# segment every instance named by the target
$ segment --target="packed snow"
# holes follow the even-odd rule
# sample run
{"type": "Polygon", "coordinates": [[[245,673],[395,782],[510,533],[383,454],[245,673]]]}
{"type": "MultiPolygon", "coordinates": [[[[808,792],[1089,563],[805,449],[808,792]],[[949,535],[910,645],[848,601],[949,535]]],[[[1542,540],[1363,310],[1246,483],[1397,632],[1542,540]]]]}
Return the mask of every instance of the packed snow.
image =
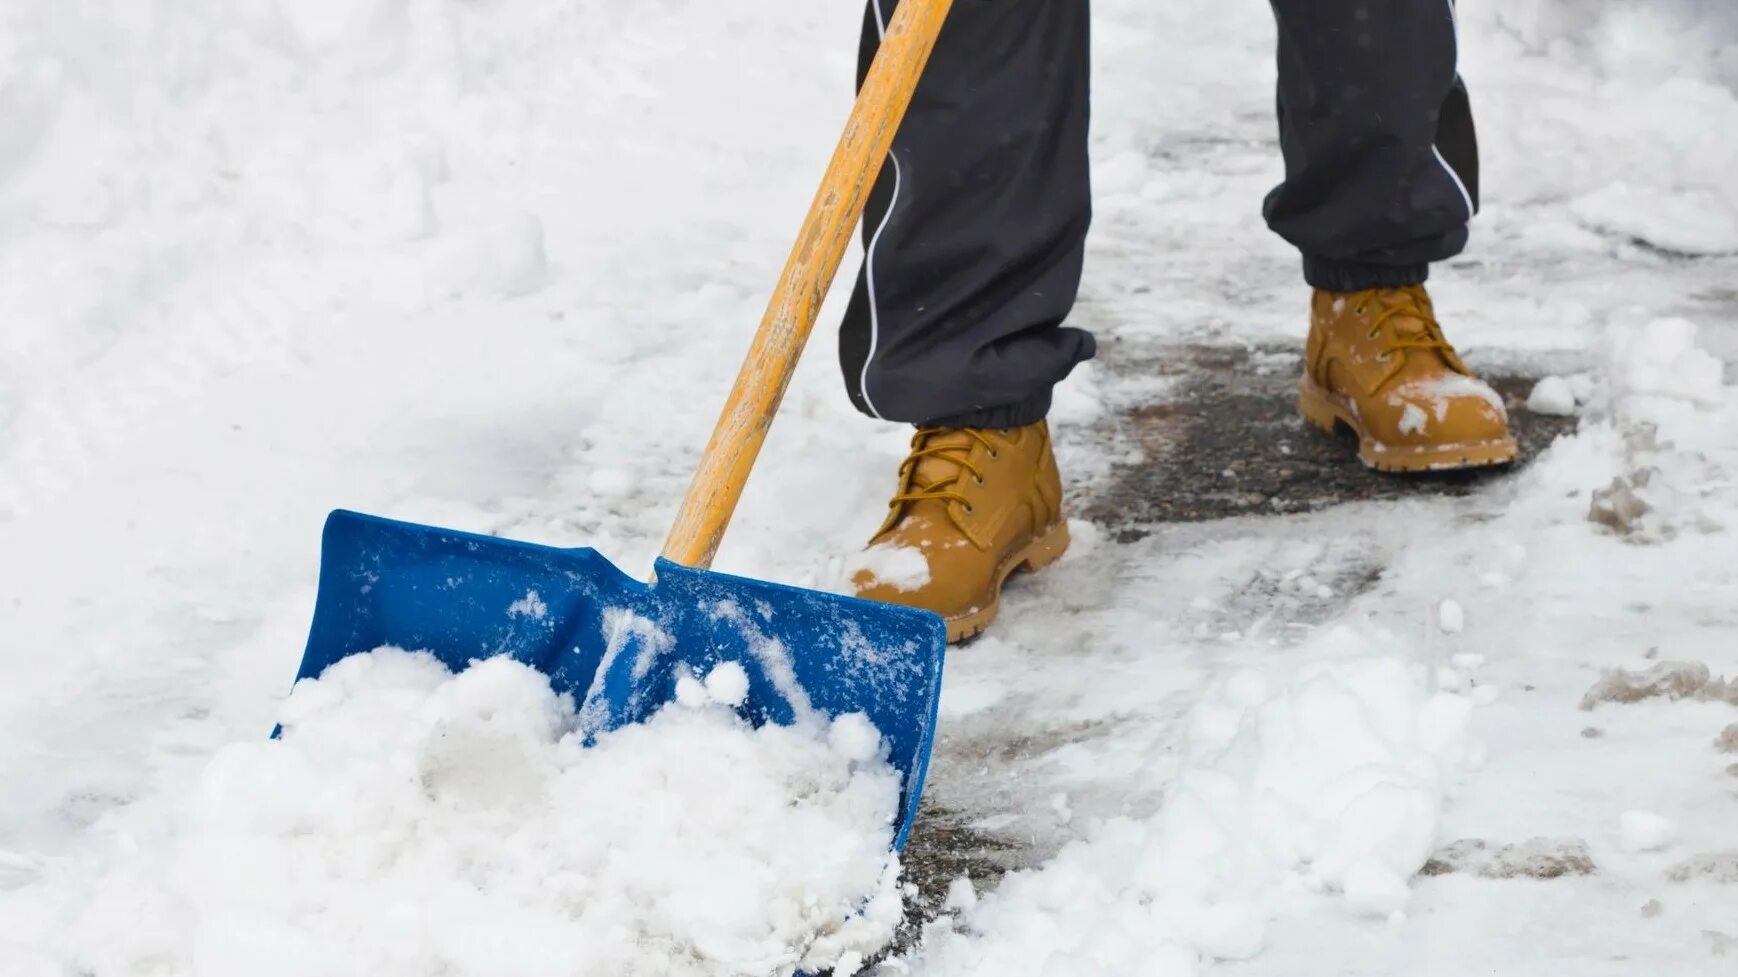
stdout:
{"type": "MultiPolygon", "coordinates": [[[[312,607],[320,520],[335,506],[602,552],[636,575],[648,570],[845,114],[863,11],[858,3],[551,0],[22,0],[0,11],[0,540],[0,970],[10,975],[473,973],[870,966],[898,911],[885,857],[887,788],[866,723],[748,731],[730,719],[736,675],[685,675],[676,708],[584,755],[565,734],[571,707],[504,662],[454,678],[394,653],[286,695],[312,607]],[[842,816],[792,840],[790,795],[842,816]],[[677,831],[730,831],[731,847],[683,850],[677,831]],[[604,782],[636,787],[602,808],[574,792],[604,782]],[[751,798],[718,778],[740,767],[768,787],[751,798]]],[[[1074,523],[1069,558],[1009,588],[996,629],[949,658],[935,755],[914,847],[942,847],[935,917],[879,967],[882,975],[1139,973],[1354,977],[1729,975],[1738,943],[1733,917],[1738,476],[1738,180],[1738,7],[1721,0],[1514,0],[1460,6],[1462,64],[1480,125],[1483,206],[1466,256],[1434,269],[1431,287],[1446,332],[1478,371],[1557,379],[1527,398],[1575,427],[1515,472],[1467,487],[1260,517],[1142,525],[1074,523]],[[1633,811],[1669,817],[1666,838],[1633,811]]],[[[1170,443],[1139,424],[1179,395],[1164,367],[1200,350],[1260,350],[1259,368],[1296,371],[1307,305],[1294,254],[1260,225],[1259,199],[1281,175],[1272,119],[1273,25],[1264,4],[1097,0],[1093,148],[1097,215],[1078,323],[1099,333],[1104,356],[1060,388],[1051,420],[1074,514],[1112,497],[1118,464],[1165,465],[1170,443]]],[[[836,587],[884,515],[910,431],[860,419],[839,391],[831,300],[719,558],[719,569],[803,586],[836,587]]],[[[1284,463],[1257,445],[1213,469],[1284,463]]],[[[893,555],[884,571],[921,587],[913,554],[893,555]]]]}
{"type": "Polygon", "coordinates": [[[897,861],[888,852],[900,791],[899,775],[881,761],[879,736],[861,715],[841,716],[828,728],[748,726],[730,709],[741,701],[741,666],[721,665],[705,677],[703,702],[671,707],[582,748],[572,701],[552,692],[544,676],[508,658],[489,659],[455,676],[429,655],[383,649],[349,658],[296,687],[282,708],[282,738],[234,744],[218,751],[183,803],[158,820],[138,816],[113,827],[114,854],[90,868],[89,886],[65,910],[74,923],[54,941],[65,967],[93,973],[444,974],[789,974],[880,949],[901,917],[897,861]]]}

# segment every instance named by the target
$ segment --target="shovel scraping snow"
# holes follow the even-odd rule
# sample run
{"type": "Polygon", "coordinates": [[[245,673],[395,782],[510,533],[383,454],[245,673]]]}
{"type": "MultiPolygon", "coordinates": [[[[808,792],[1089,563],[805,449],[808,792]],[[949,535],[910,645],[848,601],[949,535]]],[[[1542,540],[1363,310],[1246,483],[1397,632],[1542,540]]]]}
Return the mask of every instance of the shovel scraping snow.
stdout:
{"type": "Polygon", "coordinates": [[[708,570],[945,18],[952,0],[906,0],[899,4],[665,546],[650,585],[630,578],[594,550],[555,548],[335,511],[326,524],[315,613],[299,677],[316,677],[338,659],[386,645],[431,652],[456,672],[481,659],[507,654],[546,673],[555,690],[575,697],[588,736],[641,720],[674,698],[677,679],[729,661],[741,664],[750,680],[742,711],[752,722],[787,722],[863,711],[882,733],[905,783],[894,847],[902,847],[913,823],[932,744],[945,646],[944,622],[934,614],[712,572],[708,570]]]}

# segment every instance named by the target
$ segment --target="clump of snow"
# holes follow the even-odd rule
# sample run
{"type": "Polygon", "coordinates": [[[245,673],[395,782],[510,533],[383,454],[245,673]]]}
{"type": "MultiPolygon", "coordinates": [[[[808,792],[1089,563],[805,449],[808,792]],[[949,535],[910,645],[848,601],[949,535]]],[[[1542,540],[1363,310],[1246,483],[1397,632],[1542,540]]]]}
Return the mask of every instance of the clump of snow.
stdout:
{"type": "Polygon", "coordinates": [[[1441,631],[1446,634],[1458,634],[1464,630],[1465,622],[1464,610],[1457,600],[1444,598],[1438,605],[1437,612],[1438,625],[1441,631]]]}
{"type": "Polygon", "coordinates": [[[555,694],[540,674],[507,658],[484,661],[455,676],[426,654],[385,649],[343,660],[316,681],[300,682],[284,706],[282,739],[231,745],[216,755],[187,802],[152,844],[138,846],[99,876],[65,951],[68,969],[96,973],[251,973],[347,975],[633,975],[783,974],[862,958],[887,942],[901,916],[897,861],[889,853],[900,778],[862,744],[879,740],[865,719],[844,717],[854,730],[844,750],[826,727],[749,726],[722,704],[741,699],[741,667],[721,666],[706,678],[698,708],[667,707],[647,722],[601,735],[593,748],[581,748],[572,700],[555,694]]]}
{"type": "Polygon", "coordinates": [[[688,674],[678,676],[675,686],[675,697],[678,704],[691,709],[697,709],[706,706],[711,700],[704,682],[688,674]]]}
{"type": "Polygon", "coordinates": [[[959,876],[950,881],[945,896],[943,908],[951,912],[969,911],[977,906],[979,900],[975,887],[968,876],[959,876]]]}
{"type": "Polygon", "coordinates": [[[1571,416],[1575,413],[1577,402],[1573,387],[1568,380],[1560,376],[1552,375],[1543,378],[1536,383],[1527,400],[1527,409],[1535,414],[1555,416],[1571,416]]]}
{"type": "Polygon", "coordinates": [[[879,733],[864,714],[852,713],[835,717],[828,730],[828,740],[834,751],[853,762],[866,762],[874,760],[880,753],[882,744],[879,733]]]}
{"type": "MultiPolygon", "coordinates": [[[[1465,732],[1473,703],[1465,696],[1431,692],[1427,670],[1397,657],[1374,655],[1316,662],[1278,679],[1252,671],[1239,671],[1217,682],[1192,714],[1185,766],[1158,813],[1147,819],[1120,817],[1098,823],[1039,870],[1012,875],[954,924],[938,925],[906,963],[919,975],[961,973],[1107,975],[1194,972],[1202,958],[1244,959],[1260,951],[1269,920],[1285,899],[1310,890],[1324,891],[1354,912],[1392,919],[1407,906],[1410,879],[1430,858],[1444,795],[1459,770],[1477,755],[1465,732]]],[[[1362,646],[1362,640],[1340,628],[1320,639],[1332,646],[1362,646]]]]}
{"type": "Polygon", "coordinates": [[[1421,434],[1428,428],[1429,417],[1417,404],[1407,403],[1405,406],[1398,424],[1399,432],[1407,434],[1421,434]]]}
{"type": "Polygon", "coordinates": [[[932,580],[928,559],[920,549],[891,542],[883,542],[867,548],[856,560],[851,573],[866,572],[873,580],[901,592],[913,592],[925,586],[932,580]]]}
{"type": "Polygon", "coordinates": [[[1668,847],[1676,841],[1679,832],[1675,822],[1659,814],[1643,810],[1632,810],[1623,813],[1619,819],[1620,839],[1623,849],[1629,852],[1654,852],[1668,847]]]}
{"type": "Polygon", "coordinates": [[[741,706],[746,699],[749,687],[749,682],[746,671],[738,662],[724,662],[714,667],[707,675],[704,683],[708,696],[716,703],[732,707],[741,706]]]}

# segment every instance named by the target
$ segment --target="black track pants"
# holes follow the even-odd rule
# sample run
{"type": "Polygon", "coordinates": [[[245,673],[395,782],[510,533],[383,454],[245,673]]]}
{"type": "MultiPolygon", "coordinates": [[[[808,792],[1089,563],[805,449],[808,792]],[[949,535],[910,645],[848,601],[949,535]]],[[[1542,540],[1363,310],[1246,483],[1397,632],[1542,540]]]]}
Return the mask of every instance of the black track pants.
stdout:
{"type": "MultiPolygon", "coordinates": [[[[1088,157],[1089,0],[956,0],[863,221],[866,256],[841,329],[840,357],[847,388],[859,410],[890,420],[950,426],[1009,427],[1044,417],[1054,385],[1095,351],[1091,335],[1063,325],[1077,295],[1090,212],[1088,157]]],[[[1301,250],[1308,283],[1341,291],[1422,282],[1430,264],[1460,252],[1477,199],[1477,158],[1469,102],[1456,70],[1457,45],[1451,0],[1272,0],[1279,25],[1279,122],[1286,177],[1265,201],[1268,226],[1301,250]]],[[[868,0],[859,72],[866,71],[897,0],[868,0]]]]}

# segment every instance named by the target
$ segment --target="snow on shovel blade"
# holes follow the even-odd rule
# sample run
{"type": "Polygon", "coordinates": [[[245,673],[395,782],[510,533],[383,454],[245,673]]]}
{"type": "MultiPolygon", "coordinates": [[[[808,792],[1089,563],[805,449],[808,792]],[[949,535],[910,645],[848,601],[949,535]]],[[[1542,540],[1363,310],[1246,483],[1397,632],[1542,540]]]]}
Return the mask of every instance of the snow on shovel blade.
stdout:
{"type": "Polygon", "coordinates": [[[456,672],[478,660],[506,654],[547,674],[554,690],[574,697],[587,736],[645,719],[675,697],[675,683],[684,673],[702,677],[720,662],[738,662],[750,678],[742,713],[752,722],[790,723],[805,715],[865,713],[888,741],[890,762],[905,778],[895,848],[903,846],[916,812],[932,746],[945,646],[942,619],[926,612],[658,562],[653,585],[634,580],[590,548],[563,549],[407,523],[340,510],[331,514],[325,526],[316,609],[298,679],[315,677],[344,657],[387,645],[430,652],[456,672]]]}

